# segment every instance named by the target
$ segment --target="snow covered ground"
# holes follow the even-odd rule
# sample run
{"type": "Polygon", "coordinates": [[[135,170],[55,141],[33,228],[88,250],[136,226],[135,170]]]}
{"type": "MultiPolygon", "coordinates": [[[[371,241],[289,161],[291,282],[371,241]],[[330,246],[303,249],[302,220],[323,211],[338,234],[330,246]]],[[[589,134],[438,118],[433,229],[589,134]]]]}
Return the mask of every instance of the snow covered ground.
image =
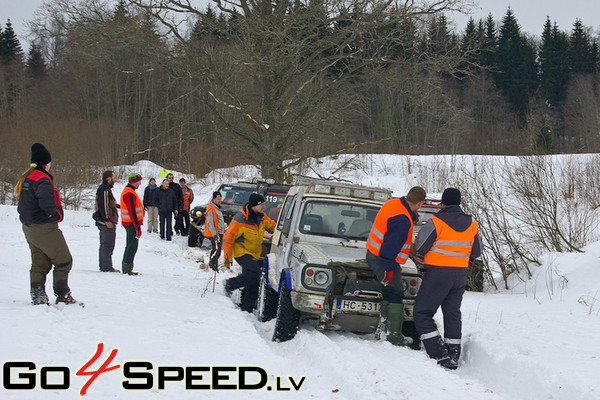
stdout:
{"type": "MultiPolygon", "coordinates": [[[[333,332],[323,333],[304,325],[294,340],[284,343],[271,342],[275,322],[259,323],[255,316],[239,311],[223,292],[222,283],[231,274],[220,272],[213,283],[214,272],[201,269],[198,261],[206,257],[206,250],[187,247],[185,238],[175,236],[173,242],[161,241],[157,234],[143,233],[134,266],[140,277],[98,272],[98,232],[88,211],[67,211],[65,219],[60,225],[75,260],[69,282],[75,298],[86,303],[84,308],[74,305],[31,306],[29,296],[30,256],[15,206],[0,206],[0,228],[2,256],[0,260],[0,325],[0,358],[3,364],[1,399],[79,398],[100,399],[175,399],[198,398],[223,399],[425,399],[600,399],[600,242],[588,245],[583,254],[547,254],[531,280],[517,285],[510,291],[465,294],[463,305],[463,354],[458,371],[443,370],[422,351],[414,351],[374,340],[372,336],[333,332]],[[120,365],[118,369],[99,375],[89,386],[84,397],[80,392],[90,377],[75,374],[95,355],[99,342],[105,347],[88,371],[97,370],[115,349],[115,358],[105,366],[120,365]],[[123,382],[142,384],[148,380],[124,375],[124,368],[142,360],[147,362],[154,382],[150,389],[124,389],[123,382]],[[246,383],[259,385],[261,370],[266,372],[268,380],[262,388],[253,390],[218,389],[218,385],[238,385],[238,376],[246,377],[246,383]],[[189,385],[207,385],[215,390],[186,390],[185,380],[174,380],[177,371],[193,366],[211,367],[210,372],[188,369],[189,385]],[[47,377],[49,386],[62,384],[66,366],[68,370],[69,388],[65,390],[43,390],[41,379],[47,377]],[[6,385],[30,382],[35,377],[34,390],[8,390],[6,385]],[[28,361],[36,366],[30,372],[25,366],[8,370],[11,361],[28,361]],[[157,384],[163,369],[170,378],[160,390],[157,384]],[[60,366],[63,372],[41,369],[45,366],[60,366]],[[245,366],[254,367],[243,373],[238,372],[245,366]]],[[[388,186],[400,196],[412,183],[390,175],[383,182],[370,178],[349,177],[357,183],[388,186]]],[[[198,197],[194,205],[202,203],[216,185],[217,178],[210,177],[193,187],[198,197]]],[[[118,269],[125,245],[125,231],[119,226],[113,262],[118,269]]],[[[46,289],[51,295],[51,275],[46,289]]],[[[113,190],[120,194],[122,183],[113,190]]]]}

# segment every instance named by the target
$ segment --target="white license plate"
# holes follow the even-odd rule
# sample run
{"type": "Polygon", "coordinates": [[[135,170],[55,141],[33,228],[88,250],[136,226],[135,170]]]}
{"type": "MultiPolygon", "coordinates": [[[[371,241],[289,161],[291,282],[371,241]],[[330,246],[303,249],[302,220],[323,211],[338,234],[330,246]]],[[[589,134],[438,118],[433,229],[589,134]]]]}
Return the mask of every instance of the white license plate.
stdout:
{"type": "Polygon", "coordinates": [[[338,299],[337,302],[337,308],[341,310],[349,311],[373,313],[380,311],[380,303],[376,302],[359,301],[338,299]]]}

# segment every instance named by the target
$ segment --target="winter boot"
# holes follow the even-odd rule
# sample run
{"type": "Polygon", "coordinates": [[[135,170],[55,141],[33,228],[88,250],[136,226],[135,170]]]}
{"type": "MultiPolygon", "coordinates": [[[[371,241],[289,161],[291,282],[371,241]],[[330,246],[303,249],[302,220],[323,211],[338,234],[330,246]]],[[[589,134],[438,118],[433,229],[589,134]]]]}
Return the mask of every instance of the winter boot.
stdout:
{"type": "Polygon", "coordinates": [[[451,358],[448,353],[448,350],[440,335],[438,331],[434,331],[427,334],[421,335],[422,342],[429,357],[436,360],[439,365],[447,369],[457,369],[457,362],[451,358]]]}
{"type": "Polygon", "coordinates": [[[387,328],[388,332],[386,340],[394,345],[401,346],[405,346],[406,342],[404,337],[402,333],[402,328],[404,317],[404,307],[403,303],[389,303],[387,311],[387,328]]]}
{"type": "Polygon", "coordinates": [[[66,293],[68,294],[57,296],[56,299],[56,304],[62,303],[69,304],[73,304],[77,302],[72,296],[70,292],[66,293]]]}
{"type": "Polygon", "coordinates": [[[122,272],[123,274],[134,275],[138,275],[138,273],[134,272],[133,273],[133,269],[134,265],[129,263],[122,263],[122,272]]]}
{"type": "Polygon", "coordinates": [[[461,352],[461,348],[460,339],[450,339],[446,338],[445,340],[445,344],[448,352],[449,357],[456,362],[457,366],[460,356],[461,352]]]}
{"type": "Polygon", "coordinates": [[[231,287],[230,281],[228,278],[225,282],[224,287],[225,292],[228,297],[230,297],[233,291],[231,287]]]}
{"type": "Polygon", "coordinates": [[[30,290],[33,305],[37,305],[44,304],[48,305],[49,303],[49,299],[45,291],[45,287],[43,286],[37,285],[31,287],[31,292],[30,290]]]}
{"type": "Polygon", "coordinates": [[[389,302],[384,299],[381,303],[379,323],[375,332],[375,338],[378,340],[385,339],[387,335],[388,331],[388,326],[387,322],[389,302]]]}

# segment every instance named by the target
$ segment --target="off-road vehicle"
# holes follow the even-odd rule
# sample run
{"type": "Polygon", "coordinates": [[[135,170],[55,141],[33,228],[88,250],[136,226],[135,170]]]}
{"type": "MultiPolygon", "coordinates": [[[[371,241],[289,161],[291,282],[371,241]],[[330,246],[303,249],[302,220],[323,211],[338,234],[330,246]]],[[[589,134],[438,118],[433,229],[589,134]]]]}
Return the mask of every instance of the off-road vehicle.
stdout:
{"type": "MultiPolygon", "coordinates": [[[[282,184],[275,184],[272,179],[254,178],[250,178],[245,181],[227,184],[221,184],[217,190],[221,193],[222,197],[221,210],[226,224],[228,224],[238,211],[239,212],[247,202],[251,193],[256,192],[262,194],[265,198],[265,213],[272,219],[277,220],[284,198],[290,186],[282,184]]],[[[190,213],[191,220],[190,229],[188,235],[188,247],[201,247],[204,239],[203,235],[205,218],[206,206],[213,198],[209,198],[205,204],[195,206],[190,213]]]]}
{"type": "MultiPolygon", "coordinates": [[[[265,257],[257,304],[258,317],[262,322],[276,317],[273,341],[286,341],[294,337],[302,321],[312,321],[320,329],[337,329],[358,332],[374,332],[378,326],[380,305],[382,300],[381,285],[366,262],[366,242],[373,222],[382,204],[392,196],[390,190],[322,181],[311,181],[292,187],[287,194],[272,240],[271,253],[265,257]]],[[[421,282],[421,278],[414,263],[410,260],[401,267],[404,283],[405,325],[404,334],[418,341],[413,321],[413,311],[414,300],[421,282]]]]}

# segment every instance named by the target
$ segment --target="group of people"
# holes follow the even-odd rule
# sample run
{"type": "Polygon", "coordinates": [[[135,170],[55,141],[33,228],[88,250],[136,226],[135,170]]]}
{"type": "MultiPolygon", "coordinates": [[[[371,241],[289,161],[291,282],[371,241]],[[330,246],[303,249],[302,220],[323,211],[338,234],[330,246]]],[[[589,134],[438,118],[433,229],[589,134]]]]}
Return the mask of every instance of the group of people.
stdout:
{"type": "Polygon", "coordinates": [[[189,231],[190,223],[190,208],[194,198],[194,194],[192,190],[186,183],[185,179],[181,178],[178,185],[174,180],[174,176],[170,172],[158,187],[155,178],[150,178],[148,185],[144,190],[143,201],[144,208],[147,212],[147,220],[148,224],[147,231],[156,233],[160,230],[160,237],[168,241],[172,241],[173,229],[173,215],[175,219],[174,231],[176,235],[187,236],[189,231]]]}
{"type": "MultiPolygon", "coordinates": [[[[383,287],[379,330],[391,344],[406,345],[402,330],[404,315],[402,269],[412,250],[423,256],[423,279],[414,304],[414,323],[427,354],[445,368],[456,370],[461,351],[461,303],[466,286],[468,261],[481,255],[482,246],[475,221],[461,210],[461,192],[455,188],[444,189],[441,202],[444,207],[421,228],[413,243],[413,228],[426,196],[425,190],[417,186],[410,189],[405,197],[391,199],[383,204],[375,218],[367,242],[366,261],[383,287]],[[444,339],[440,334],[433,317],[440,306],[444,315],[444,339]]],[[[64,217],[59,194],[50,175],[51,155],[41,143],[35,143],[31,149],[31,166],[19,179],[14,192],[19,196],[18,211],[25,236],[31,251],[32,265],[30,271],[32,304],[49,304],[45,289],[46,276],[54,264],[53,287],[57,303],[75,303],[67,281],[72,265],[72,257],[58,224],[64,217]]],[[[173,183],[173,175],[169,174],[158,189],[154,178],[150,179],[142,201],[136,192],[142,181],[141,174],[131,173],[118,205],[112,191],[116,178],[112,171],[105,171],[96,194],[96,211],[93,215],[100,234],[99,267],[101,271],[119,272],[111,265],[120,208],[121,222],[126,231],[126,244],[122,264],[123,274],[135,275],[133,265],[146,209],[148,213],[148,232],[157,232],[156,216],[160,216],[160,238],[171,239],[171,213],[183,219],[174,226],[184,236],[189,228],[189,209],[194,194],[182,178],[179,185],[173,183]]],[[[230,294],[234,289],[245,288],[241,304],[242,311],[252,312],[258,296],[261,267],[259,263],[264,231],[273,233],[276,223],[264,214],[265,198],[254,192],[241,211],[236,214],[226,230],[221,211],[221,192],[214,192],[206,211],[204,236],[211,240],[210,267],[217,271],[220,254],[223,248],[225,266],[229,267],[234,259],[241,267],[241,274],[225,281],[225,291],[230,294]]]]}
{"type": "Polygon", "coordinates": [[[413,314],[415,326],[428,355],[446,369],[456,369],[461,351],[461,303],[466,288],[469,259],[480,257],[482,246],[475,221],[461,210],[461,192],[455,188],[444,189],[441,201],[443,208],[428,220],[418,233],[413,245],[413,227],[418,218],[417,210],[422,206],[426,196],[425,190],[417,186],[410,189],[405,197],[392,199],[383,204],[375,219],[367,241],[367,262],[383,286],[383,297],[380,314],[380,330],[393,345],[406,345],[402,330],[404,316],[402,271],[401,267],[408,260],[411,250],[423,257],[423,279],[415,300],[413,314]],[[433,317],[441,306],[444,318],[444,340],[440,334],[433,317]]]}

